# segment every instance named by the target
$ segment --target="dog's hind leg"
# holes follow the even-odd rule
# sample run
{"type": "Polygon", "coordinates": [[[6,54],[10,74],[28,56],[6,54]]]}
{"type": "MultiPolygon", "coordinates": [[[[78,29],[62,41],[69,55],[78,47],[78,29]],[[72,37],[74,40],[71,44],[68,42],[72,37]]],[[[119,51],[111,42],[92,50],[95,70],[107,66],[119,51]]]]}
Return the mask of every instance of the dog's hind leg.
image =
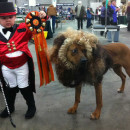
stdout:
{"type": "Polygon", "coordinates": [[[120,65],[115,65],[113,68],[114,72],[120,77],[122,81],[122,85],[121,86],[117,91],[120,93],[124,92],[125,84],[126,79],[126,75],[122,72],[122,66],[120,65]]]}
{"type": "Polygon", "coordinates": [[[125,70],[129,77],[130,77],[130,63],[127,63],[127,65],[123,66],[125,69],[125,70]]]}
{"type": "Polygon", "coordinates": [[[79,102],[80,104],[80,99],[81,89],[81,85],[79,85],[79,86],[75,88],[75,102],[73,106],[74,107],[71,107],[68,111],[69,114],[74,114],[77,110],[79,102]]]}
{"type": "Polygon", "coordinates": [[[99,119],[101,111],[102,105],[102,84],[100,83],[98,83],[93,86],[95,86],[96,100],[96,110],[91,114],[90,119],[97,120],[95,119],[99,119]]]}

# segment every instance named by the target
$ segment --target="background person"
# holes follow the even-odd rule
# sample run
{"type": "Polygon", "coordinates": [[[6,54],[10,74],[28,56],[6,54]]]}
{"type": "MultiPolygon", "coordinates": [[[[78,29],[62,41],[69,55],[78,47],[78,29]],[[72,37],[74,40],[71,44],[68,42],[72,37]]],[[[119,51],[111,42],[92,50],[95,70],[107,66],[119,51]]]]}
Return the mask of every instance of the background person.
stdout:
{"type": "MultiPolygon", "coordinates": [[[[120,9],[121,8],[117,8],[116,5],[116,0],[112,0],[111,2],[111,6],[110,6],[113,10],[112,18],[113,18],[111,22],[111,25],[117,25],[118,24],[117,17],[117,13],[120,9]]],[[[108,31],[107,36],[109,42],[112,42],[112,36],[114,36],[113,40],[115,41],[113,42],[118,42],[119,40],[119,30],[115,31],[112,32],[113,34],[113,32],[115,33],[111,36],[111,32],[110,31],[108,31]]]]}
{"type": "MultiPolygon", "coordinates": [[[[106,2],[104,1],[103,0],[102,5],[103,5],[101,9],[101,25],[105,25],[105,18],[106,13],[106,9],[105,5],[106,7],[106,2]]],[[[104,32],[103,30],[102,32],[101,30],[100,35],[103,36],[104,32]]]]}
{"type": "Polygon", "coordinates": [[[55,29],[56,17],[57,14],[56,7],[55,7],[52,5],[50,5],[47,9],[47,15],[51,17],[52,19],[52,27],[53,33],[55,33],[55,29]]]}
{"type": "Polygon", "coordinates": [[[91,11],[89,7],[87,7],[87,24],[86,28],[88,28],[92,26],[91,20],[92,18],[93,13],[91,11]]]}
{"type": "Polygon", "coordinates": [[[127,7],[126,12],[128,25],[127,27],[127,31],[130,31],[130,0],[127,4],[127,7]]]}
{"type": "Polygon", "coordinates": [[[112,25],[117,25],[118,21],[117,20],[117,14],[120,9],[121,8],[116,7],[116,0],[112,0],[111,3],[111,7],[114,11],[113,14],[113,18],[112,25]]]}
{"type": "Polygon", "coordinates": [[[107,12],[108,16],[108,20],[107,18],[108,22],[107,20],[108,25],[111,25],[113,21],[113,15],[114,11],[111,7],[111,1],[108,1],[108,5],[107,9],[109,10],[107,12]]]}
{"type": "Polygon", "coordinates": [[[76,16],[78,29],[77,27],[78,31],[79,29],[83,29],[83,21],[85,13],[85,8],[82,4],[82,1],[78,1],[78,4],[75,8],[76,16]]]}
{"type": "Polygon", "coordinates": [[[95,11],[95,20],[98,20],[98,8],[99,10],[98,6],[95,11]]]}
{"type": "Polygon", "coordinates": [[[100,25],[101,23],[101,7],[103,6],[99,6],[98,11],[99,23],[100,25]]]}
{"type": "MultiPolygon", "coordinates": [[[[108,7],[107,7],[107,16],[106,16],[106,1],[103,1],[102,4],[103,5],[101,9],[101,23],[102,25],[105,25],[105,21],[107,25],[110,25],[111,24],[110,21],[113,21],[112,15],[114,11],[110,6],[111,6],[111,2],[110,1],[108,2],[108,7]],[[106,18],[106,17],[108,17],[106,18]],[[107,20],[107,21],[106,21],[107,20]]],[[[102,37],[104,33],[104,31],[101,31],[100,34],[102,37]]]]}

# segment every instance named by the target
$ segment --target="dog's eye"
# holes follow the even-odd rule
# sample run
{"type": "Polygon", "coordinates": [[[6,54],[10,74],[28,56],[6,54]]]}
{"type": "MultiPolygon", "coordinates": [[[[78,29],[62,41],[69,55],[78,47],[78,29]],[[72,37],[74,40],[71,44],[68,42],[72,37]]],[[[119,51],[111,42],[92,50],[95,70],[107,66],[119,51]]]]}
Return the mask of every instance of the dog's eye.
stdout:
{"type": "Polygon", "coordinates": [[[77,49],[73,49],[72,52],[73,53],[78,53],[78,50],[77,49]]]}
{"type": "Polygon", "coordinates": [[[86,49],[84,49],[81,51],[85,54],[86,53],[86,49]]]}

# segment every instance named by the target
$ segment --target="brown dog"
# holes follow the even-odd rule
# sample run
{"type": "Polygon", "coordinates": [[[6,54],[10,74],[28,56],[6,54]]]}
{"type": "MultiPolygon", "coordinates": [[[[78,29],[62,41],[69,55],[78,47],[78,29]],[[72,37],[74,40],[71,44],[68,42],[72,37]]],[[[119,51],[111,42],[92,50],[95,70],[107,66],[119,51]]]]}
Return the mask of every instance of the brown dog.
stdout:
{"type": "Polygon", "coordinates": [[[51,51],[50,57],[51,61],[55,64],[56,72],[59,80],[64,86],[69,87],[74,87],[75,89],[75,102],[73,106],[67,112],[72,114],[76,112],[78,105],[80,101],[80,96],[82,84],[87,83],[85,84],[90,84],[95,86],[96,98],[96,105],[97,105],[95,110],[91,115],[91,119],[98,119],[100,116],[102,105],[102,82],[103,76],[107,71],[109,68],[113,68],[114,72],[121,78],[122,82],[122,84],[118,92],[124,92],[125,82],[126,77],[123,73],[121,69],[123,67],[126,71],[129,76],[130,76],[130,60],[129,62],[130,54],[130,49],[125,45],[121,43],[112,43],[105,45],[100,45],[96,36],[92,34],[74,30],[69,30],[61,34],[54,40],[54,44],[51,51]]]}

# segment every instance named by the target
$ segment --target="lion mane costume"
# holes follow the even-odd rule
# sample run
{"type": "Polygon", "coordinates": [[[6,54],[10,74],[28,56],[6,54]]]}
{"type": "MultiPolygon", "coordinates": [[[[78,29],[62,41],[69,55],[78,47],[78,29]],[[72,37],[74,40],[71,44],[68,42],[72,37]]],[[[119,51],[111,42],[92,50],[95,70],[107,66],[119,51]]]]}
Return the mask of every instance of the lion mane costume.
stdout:
{"type": "Polygon", "coordinates": [[[57,72],[58,79],[64,86],[69,87],[74,87],[75,89],[75,102],[73,106],[67,112],[72,114],[76,112],[78,105],[80,101],[80,96],[82,84],[90,84],[94,86],[95,86],[96,98],[96,103],[97,105],[95,110],[91,115],[91,119],[98,119],[100,116],[102,105],[102,82],[103,76],[107,71],[109,68],[113,68],[114,72],[122,79],[122,84],[118,92],[123,92],[124,90],[125,84],[125,80],[126,76],[123,73],[121,69],[122,65],[124,67],[128,75],[130,76],[130,63],[128,59],[129,59],[130,55],[130,50],[128,47],[121,43],[112,43],[105,45],[101,45],[99,42],[97,37],[93,34],[85,32],[75,30],[71,29],[68,29],[68,30],[60,34],[55,38],[53,46],[51,49],[50,53],[50,57],[51,61],[55,64],[56,74],[57,72]]]}

